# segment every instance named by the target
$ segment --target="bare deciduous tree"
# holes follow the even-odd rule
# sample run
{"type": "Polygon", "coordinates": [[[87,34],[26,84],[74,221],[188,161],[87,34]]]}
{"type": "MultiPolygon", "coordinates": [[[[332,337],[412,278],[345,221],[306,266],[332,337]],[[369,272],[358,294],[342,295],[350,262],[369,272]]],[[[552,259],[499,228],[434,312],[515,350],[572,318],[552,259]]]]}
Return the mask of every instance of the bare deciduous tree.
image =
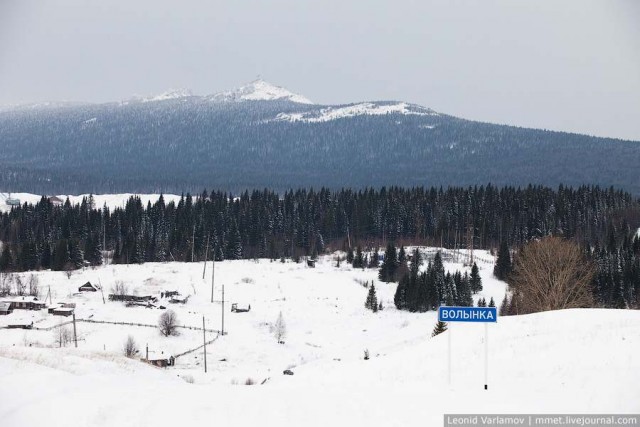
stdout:
{"type": "Polygon", "coordinates": [[[75,268],[73,264],[74,263],[68,262],[63,266],[64,272],[68,279],[70,279],[72,276],[74,272],[75,268]]]}
{"type": "Polygon", "coordinates": [[[123,351],[124,349],[124,355],[129,358],[133,358],[139,351],[138,347],[132,335],[129,335],[126,340],[124,346],[123,351]]]}
{"type": "Polygon", "coordinates": [[[29,277],[28,286],[29,284],[29,291],[28,291],[30,296],[38,297],[39,295],[39,280],[37,276],[33,274],[32,273],[29,277]]]}
{"type": "Polygon", "coordinates": [[[129,291],[128,287],[123,281],[119,280],[114,283],[111,289],[111,293],[115,295],[122,296],[127,295],[129,291]]]}
{"type": "Polygon", "coordinates": [[[61,326],[54,330],[54,339],[56,344],[60,347],[65,346],[73,340],[73,331],[67,326],[61,326]]]}
{"type": "Polygon", "coordinates": [[[159,319],[158,325],[161,332],[164,336],[177,335],[177,331],[178,321],[177,316],[175,312],[171,310],[166,310],[168,311],[163,312],[159,319]]]}
{"type": "Polygon", "coordinates": [[[282,312],[280,312],[276,321],[273,327],[273,332],[276,339],[279,344],[284,344],[284,340],[286,336],[286,325],[283,317],[282,312]]]}
{"type": "Polygon", "coordinates": [[[0,297],[2,297],[7,296],[11,294],[11,290],[12,284],[14,280],[13,274],[9,273],[4,273],[0,272],[0,297]]]}
{"type": "Polygon", "coordinates": [[[16,294],[19,296],[24,296],[26,293],[26,285],[22,280],[21,276],[16,276],[15,279],[16,294]]]}
{"type": "Polygon", "coordinates": [[[541,240],[530,242],[521,249],[516,258],[511,282],[514,300],[518,314],[572,308],[589,307],[593,305],[593,295],[591,287],[592,278],[595,272],[594,266],[587,260],[578,244],[558,237],[547,237],[541,240]]]}

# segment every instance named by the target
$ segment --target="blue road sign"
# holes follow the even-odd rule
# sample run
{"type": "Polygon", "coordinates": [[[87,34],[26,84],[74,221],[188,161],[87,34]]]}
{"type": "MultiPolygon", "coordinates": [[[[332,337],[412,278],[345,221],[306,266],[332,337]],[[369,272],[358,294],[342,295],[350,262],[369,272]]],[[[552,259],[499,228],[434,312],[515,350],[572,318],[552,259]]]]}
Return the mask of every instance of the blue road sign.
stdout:
{"type": "Polygon", "coordinates": [[[497,322],[497,311],[496,307],[454,307],[440,306],[438,310],[438,320],[444,322],[497,322]]]}

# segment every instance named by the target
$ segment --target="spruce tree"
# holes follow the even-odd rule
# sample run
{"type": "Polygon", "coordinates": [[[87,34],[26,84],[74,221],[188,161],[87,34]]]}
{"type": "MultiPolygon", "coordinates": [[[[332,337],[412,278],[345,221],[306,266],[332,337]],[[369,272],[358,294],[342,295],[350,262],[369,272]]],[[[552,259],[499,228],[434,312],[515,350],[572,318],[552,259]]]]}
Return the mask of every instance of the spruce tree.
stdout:
{"type": "Polygon", "coordinates": [[[506,293],[501,303],[501,305],[499,309],[499,315],[502,316],[507,316],[509,313],[509,300],[507,295],[506,293]]]}
{"type": "Polygon", "coordinates": [[[364,257],[361,249],[359,245],[356,250],[356,254],[353,260],[352,264],[353,268],[363,268],[365,264],[364,263],[364,257]]]}
{"type": "Polygon", "coordinates": [[[79,242],[75,241],[70,241],[70,248],[71,262],[76,269],[83,267],[84,257],[84,253],[80,247],[79,242]]]}
{"type": "Polygon", "coordinates": [[[472,293],[470,287],[470,282],[468,274],[466,271],[463,277],[460,273],[461,272],[457,272],[456,275],[458,279],[457,288],[456,286],[457,294],[457,304],[461,306],[473,306],[473,302],[472,293]]]}
{"type": "Polygon", "coordinates": [[[365,303],[365,308],[372,310],[373,312],[377,312],[378,310],[378,304],[374,283],[372,282],[370,287],[369,288],[367,296],[365,303]]]}
{"type": "Polygon", "coordinates": [[[434,337],[446,331],[447,329],[447,325],[445,322],[439,321],[436,324],[432,333],[432,337],[434,337]]]}
{"type": "Polygon", "coordinates": [[[12,270],[13,265],[12,256],[11,258],[10,248],[5,244],[0,247],[1,254],[0,255],[0,272],[7,272],[12,270]]]}
{"type": "MultiPolygon", "coordinates": [[[[402,265],[400,264],[406,263],[407,259],[406,258],[406,254],[404,246],[402,245],[398,253],[398,264],[402,265]]],[[[414,255],[417,250],[417,247],[416,250],[414,251],[414,255]]]]}
{"type": "Polygon", "coordinates": [[[479,270],[476,263],[474,261],[474,263],[471,270],[470,282],[470,286],[471,290],[474,294],[479,292],[483,290],[482,282],[481,278],[479,274],[479,270]]]}
{"type": "Polygon", "coordinates": [[[496,263],[494,267],[494,275],[497,279],[502,280],[507,280],[509,275],[512,271],[512,263],[510,251],[506,241],[502,241],[498,251],[496,263]]]}
{"type": "Polygon", "coordinates": [[[346,255],[346,262],[350,264],[353,264],[354,257],[354,253],[352,249],[350,248],[349,248],[346,255]]]}
{"type": "Polygon", "coordinates": [[[445,276],[445,272],[442,260],[440,251],[437,251],[432,265],[433,285],[437,293],[438,305],[446,303],[447,292],[446,287],[445,276]]]}
{"type": "Polygon", "coordinates": [[[228,238],[226,249],[225,259],[235,260],[242,259],[242,245],[241,236],[235,221],[233,221],[231,227],[228,238]]]}
{"type": "Polygon", "coordinates": [[[395,246],[389,242],[386,249],[384,259],[380,268],[378,277],[380,281],[387,282],[392,282],[397,280],[396,275],[396,271],[398,268],[398,262],[396,250],[395,246]]]}
{"type": "Polygon", "coordinates": [[[488,305],[488,307],[496,307],[495,302],[492,296],[488,305]]]}
{"type": "Polygon", "coordinates": [[[394,297],[394,304],[398,310],[403,310],[407,308],[406,293],[407,295],[407,286],[410,279],[409,276],[405,276],[399,280],[394,297]]]}

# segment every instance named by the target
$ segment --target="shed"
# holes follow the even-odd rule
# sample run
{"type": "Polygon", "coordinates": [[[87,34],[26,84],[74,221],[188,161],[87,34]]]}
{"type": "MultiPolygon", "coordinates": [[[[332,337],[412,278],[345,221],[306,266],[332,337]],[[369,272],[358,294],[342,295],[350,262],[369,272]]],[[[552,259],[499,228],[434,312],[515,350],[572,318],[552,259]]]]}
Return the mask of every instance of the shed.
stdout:
{"type": "Polygon", "coordinates": [[[86,283],[78,288],[79,292],[95,292],[98,290],[97,287],[96,287],[89,282],[86,282],[86,283]]]}
{"type": "Polygon", "coordinates": [[[238,303],[232,303],[231,310],[231,312],[240,313],[245,312],[249,312],[251,309],[251,305],[249,304],[248,306],[244,307],[238,307],[238,303]]]}
{"type": "Polygon", "coordinates": [[[190,296],[181,296],[177,295],[172,297],[171,298],[169,302],[172,303],[179,303],[184,304],[188,301],[189,297],[190,296]]]}
{"type": "Polygon", "coordinates": [[[51,305],[47,307],[47,310],[49,314],[53,314],[53,312],[57,309],[62,308],[62,305],[58,303],[58,304],[51,305]]]}
{"type": "Polygon", "coordinates": [[[163,291],[165,292],[161,292],[161,298],[170,298],[174,296],[178,296],[180,292],[176,291],[163,291]]]}
{"type": "Polygon", "coordinates": [[[12,305],[10,302],[0,302],[0,315],[6,315],[11,314],[13,310],[12,305]]]}
{"type": "Polygon", "coordinates": [[[10,329],[32,329],[33,327],[33,321],[29,323],[23,323],[9,324],[7,327],[10,329]]]}
{"type": "Polygon", "coordinates": [[[52,314],[58,316],[63,316],[67,317],[72,315],[74,312],[74,308],[60,307],[54,309],[52,314]]]}

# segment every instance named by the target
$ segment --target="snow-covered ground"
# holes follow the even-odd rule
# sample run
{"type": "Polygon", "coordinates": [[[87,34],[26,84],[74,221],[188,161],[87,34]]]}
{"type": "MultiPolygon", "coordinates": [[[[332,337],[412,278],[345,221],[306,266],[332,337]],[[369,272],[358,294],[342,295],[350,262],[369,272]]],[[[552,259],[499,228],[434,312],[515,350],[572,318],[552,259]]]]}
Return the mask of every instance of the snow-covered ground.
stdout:
{"type": "MultiPolygon", "coordinates": [[[[132,195],[140,197],[142,204],[146,206],[147,202],[155,203],[159,199],[160,194],[138,194],[122,193],[120,194],[115,194],[93,195],[96,208],[102,208],[105,204],[108,208],[113,209],[117,207],[123,207],[132,195]]],[[[40,201],[42,195],[27,193],[3,193],[0,193],[0,212],[8,211],[12,208],[5,202],[8,198],[20,200],[23,205],[25,202],[34,204],[40,201]]],[[[72,205],[81,203],[82,199],[91,195],[83,194],[81,195],[58,195],[56,196],[65,202],[68,197],[72,205]]],[[[164,194],[165,203],[172,201],[178,202],[181,196],[178,195],[164,194]]]]}
{"type": "MultiPolygon", "coordinates": [[[[79,347],[55,348],[55,331],[0,329],[0,417],[3,426],[58,425],[62,426],[91,425],[126,426],[214,423],[218,425],[441,425],[443,413],[478,412],[638,412],[640,408],[640,358],[640,312],[617,310],[572,310],[502,318],[489,326],[489,391],[484,391],[484,326],[475,324],[453,324],[447,333],[431,338],[437,314],[398,312],[392,305],[396,285],[377,282],[375,270],[355,270],[344,262],[338,269],[332,256],[324,256],[313,269],[302,264],[261,261],[228,261],[216,263],[214,300],[211,304],[211,263],[202,279],[203,263],[176,263],[105,267],[76,272],[70,279],[60,272],[36,272],[45,295],[51,287],[53,301],[75,302],[77,318],[155,324],[162,310],[137,307],[102,300],[101,292],[75,295],[78,286],[88,281],[101,283],[106,293],[120,279],[140,296],[174,289],[191,296],[185,305],[170,304],[183,325],[200,327],[205,316],[207,329],[221,329],[221,285],[225,284],[225,334],[207,348],[208,372],[204,374],[202,349],[177,359],[176,366],[161,370],[122,356],[122,347],[128,334],[133,336],[143,352],[148,343],[152,358],[177,354],[201,344],[203,331],[181,330],[179,337],[163,337],[153,328],[78,322],[79,347]],[[373,280],[384,310],[375,314],[363,308],[367,290],[360,282],[373,280]],[[281,311],[287,326],[286,344],[278,344],[270,329],[281,311]],[[453,341],[451,385],[447,380],[447,334],[453,341]],[[232,302],[252,306],[248,313],[229,313],[232,302]],[[371,360],[363,360],[364,349],[369,349],[371,360]],[[292,369],[294,376],[281,375],[284,369],[292,369]],[[249,377],[256,385],[244,385],[249,377]]],[[[17,312],[0,318],[0,326],[27,321],[42,329],[64,320],[41,312],[17,312]]],[[[505,285],[491,277],[492,264],[479,262],[484,289],[478,297],[502,301],[505,285]]],[[[448,271],[465,268],[460,264],[446,262],[448,271]]],[[[490,254],[478,251],[479,258],[490,260],[490,254]]]]}
{"type": "Polygon", "coordinates": [[[270,101],[274,100],[289,101],[304,104],[313,104],[313,102],[304,96],[294,93],[285,88],[275,85],[258,78],[258,79],[251,82],[241,87],[228,91],[221,92],[207,97],[212,101],[221,102],[254,101],[270,101]]]}
{"type": "Polygon", "coordinates": [[[363,115],[376,115],[397,114],[408,115],[431,116],[437,116],[437,113],[427,108],[403,102],[395,103],[377,103],[366,102],[342,106],[334,106],[306,112],[302,113],[281,113],[276,117],[275,121],[284,121],[314,123],[324,122],[363,115]]]}

